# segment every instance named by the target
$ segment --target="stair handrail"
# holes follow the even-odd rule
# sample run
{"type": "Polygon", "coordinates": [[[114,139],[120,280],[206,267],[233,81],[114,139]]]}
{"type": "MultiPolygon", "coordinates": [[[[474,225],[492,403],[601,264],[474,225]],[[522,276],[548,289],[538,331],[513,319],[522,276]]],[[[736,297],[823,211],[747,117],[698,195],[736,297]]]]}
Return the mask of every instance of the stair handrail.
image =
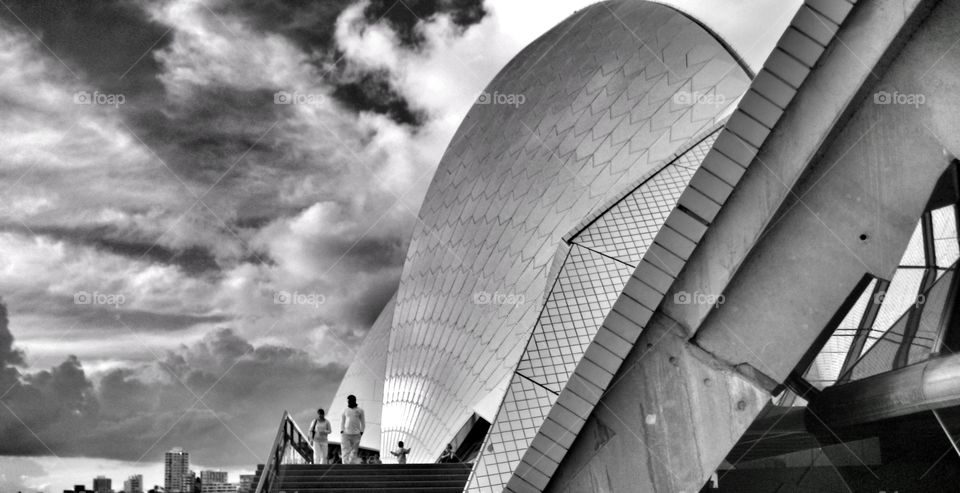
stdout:
{"type": "Polygon", "coordinates": [[[313,457],[313,447],[290,415],[288,411],[284,411],[276,436],[254,493],[273,493],[277,491],[279,485],[274,483],[281,464],[288,463],[312,463],[313,457]],[[299,454],[299,459],[295,456],[299,454]]]}

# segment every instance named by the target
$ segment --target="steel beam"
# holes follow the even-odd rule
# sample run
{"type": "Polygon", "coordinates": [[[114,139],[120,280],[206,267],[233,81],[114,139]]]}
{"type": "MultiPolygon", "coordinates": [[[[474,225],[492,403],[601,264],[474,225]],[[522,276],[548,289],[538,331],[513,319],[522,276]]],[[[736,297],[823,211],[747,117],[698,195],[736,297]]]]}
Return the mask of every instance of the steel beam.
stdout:
{"type": "Polygon", "coordinates": [[[829,428],[840,428],[870,423],[925,411],[960,405],[960,354],[934,359],[853,382],[826,388],[809,404],[808,409],[829,428]]]}

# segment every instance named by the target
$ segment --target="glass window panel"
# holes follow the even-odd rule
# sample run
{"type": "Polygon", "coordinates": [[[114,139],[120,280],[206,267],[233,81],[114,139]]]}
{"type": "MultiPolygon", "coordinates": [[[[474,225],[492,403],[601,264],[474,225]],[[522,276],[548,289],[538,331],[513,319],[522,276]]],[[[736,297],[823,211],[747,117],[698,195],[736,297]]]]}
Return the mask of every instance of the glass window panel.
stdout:
{"type": "Polygon", "coordinates": [[[926,265],[923,244],[922,224],[918,222],[902,258],[900,264],[902,266],[922,266],[926,265]]]}
{"type": "Polygon", "coordinates": [[[864,352],[868,350],[877,339],[885,332],[916,302],[919,289],[924,273],[923,269],[898,269],[895,273],[888,288],[885,293],[879,293],[882,298],[882,303],[875,322],[871,331],[871,336],[865,345],[864,352]]]}
{"type": "Polygon", "coordinates": [[[951,284],[953,279],[954,271],[950,271],[949,275],[945,278],[938,280],[925,296],[922,314],[917,332],[912,342],[909,354],[909,360],[910,364],[928,359],[932,353],[934,345],[938,337],[945,306],[948,299],[951,284]]]}
{"type": "Polygon", "coordinates": [[[810,383],[821,389],[835,383],[851,345],[869,300],[873,294],[877,281],[872,280],[842,321],[831,337],[818,354],[805,377],[810,383]]]}
{"type": "Polygon", "coordinates": [[[958,248],[956,213],[956,209],[954,205],[932,211],[936,258],[937,266],[946,268],[955,263],[960,255],[960,248],[958,248]]]}
{"type": "Polygon", "coordinates": [[[903,317],[888,333],[878,340],[868,342],[870,348],[852,368],[851,379],[858,380],[892,370],[895,356],[902,340],[902,333],[907,321],[903,317]]]}

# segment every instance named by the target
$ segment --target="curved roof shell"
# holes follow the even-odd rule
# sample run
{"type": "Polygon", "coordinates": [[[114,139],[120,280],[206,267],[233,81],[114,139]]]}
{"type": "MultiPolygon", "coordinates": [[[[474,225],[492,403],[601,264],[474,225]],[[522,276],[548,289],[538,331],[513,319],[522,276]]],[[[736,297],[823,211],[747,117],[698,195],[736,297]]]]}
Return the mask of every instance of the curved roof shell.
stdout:
{"type": "Polygon", "coordinates": [[[523,50],[500,72],[471,109],[442,159],[422,207],[403,269],[389,341],[384,387],[382,443],[391,445],[402,439],[412,447],[411,461],[431,461],[474,411],[492,421],[499,404],[505,381],[512,376],[556,274],[556,258],[567,253],[563,236],[586,217],[622,195],[624,189],[657,168],[707,130],[713,128],[746,89],[751,77],[722,43],[698,23],[670,7],[636,0],[616,0],[593,5],[571,16],[523,50]]]}

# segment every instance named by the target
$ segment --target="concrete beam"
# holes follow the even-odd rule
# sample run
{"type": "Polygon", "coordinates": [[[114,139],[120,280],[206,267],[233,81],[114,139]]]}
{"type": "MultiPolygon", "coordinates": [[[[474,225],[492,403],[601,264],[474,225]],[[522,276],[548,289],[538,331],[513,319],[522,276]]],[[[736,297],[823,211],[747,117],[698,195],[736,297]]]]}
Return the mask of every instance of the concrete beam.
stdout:
{"type": "MultiPolygon", "coordinates": [[[[924,101],[935,100],[960,115],[960,104],[948,82],[955,80],[956,67],[960,65],[960,53],[934,52],[948,35],[955,40],[960,34],[960,5],[945,1],[921,28],[866,95],[859,102],[851,117],[790,191],[782,209],[759,242],[753,248],[724,292],[727,302],[705,318],[696,335],[697,344],[726,361],[749,364],[782,383],[838,307],[865,274],[888,279],[892,275],[937,182],[951,162],[960,129],[960,120],[946,121],[944,108],[932,108],[924,101]],[[935,64],[934,54],[947,59],[935,64]]],[[[771,166],[763,161],[756,170],[771,166]]]]}
{"type": "Polygon", "coordinates": [[[547,491],[558,492],[607,491],[696,492],[729,451],[729,444],[735,443],[768,401],[770,396],[761,386],[687,342],[677,324],[660,314],[651,321],[622,367],[621,371],[578,435],[564,461],[565,465],[588,464],[584,468],[566,466],[556,469],[547,491]]]}
{"type": "MultiPolygon", "coordinates": [[[[885,1],[864,2],[852,11],[838,35],[840,41],[833,42],[807,77],[786,112],[771,102],[772,95],[759,96],[752,89],[743,100],[743,109],[757,119],[772,121],[783,112],[755,160],[751,161],[740,181],[685,266],[667,299],[680,292],[722,293],[782,204],[790,198],[790,192],[808,166],[822,150],[848,109],[862,94],[864,85],[872,85],[878,78],[873,72],[900,38],[902,31],[909,33],[912,14],[935,2],[929,0],[885,1]]],[[[665,305],[663,309],[692,335],[706,317],[712,306],[701,304],[665,305]]],[[[735,161],[740,153],[747,155],[751,144],[743,139],[725,143],[723,155],[735,161]]],[[[807,12],[803,11],[797,18],[805,25],[815,26],[807,12]]],[[[823,33],[812,32],[811,36],[817,37],[823,33]]]]}

